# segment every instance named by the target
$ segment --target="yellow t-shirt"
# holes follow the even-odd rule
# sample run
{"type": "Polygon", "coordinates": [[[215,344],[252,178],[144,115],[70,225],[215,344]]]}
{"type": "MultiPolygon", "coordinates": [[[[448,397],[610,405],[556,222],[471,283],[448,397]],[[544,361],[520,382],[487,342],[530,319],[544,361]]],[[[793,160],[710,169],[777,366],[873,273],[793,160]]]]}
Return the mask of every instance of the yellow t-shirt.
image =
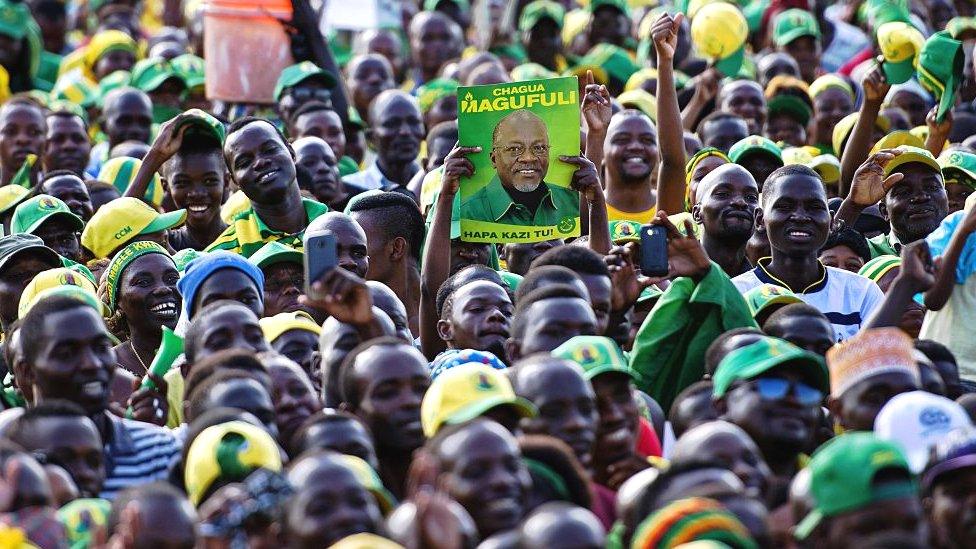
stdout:
{"type": "Polygon", "coordinates": [[[641,212],[626,212],[619,210],[608,204],[607,205],[608,217],[609,221],[631,221],[639,223],[643,225],[649,223],[654,217],[656,213],[656,206],[641,212]]]}

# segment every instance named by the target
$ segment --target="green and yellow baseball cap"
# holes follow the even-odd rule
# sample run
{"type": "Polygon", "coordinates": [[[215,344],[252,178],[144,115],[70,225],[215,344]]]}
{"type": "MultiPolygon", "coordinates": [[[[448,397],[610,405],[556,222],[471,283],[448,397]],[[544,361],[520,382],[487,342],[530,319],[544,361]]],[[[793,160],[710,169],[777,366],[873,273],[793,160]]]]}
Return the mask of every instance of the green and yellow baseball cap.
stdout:
{"type": "Polygon", "coordinates": [[[719,71],[726,76],[733,77],[737,75],[742,67],[745,56],[745,46],[748,35],[748,25],[741,11],[734,5],[722,2],[704,5],[691,20],[691,39],[697,51],[710,60],[719,71]]]}
{"type": "Polygon", "coordinates": [[[946,113],[954,106],[956,92],[961,82],[964,66],[965,56],[961,42],[952,38],[948,31],[940,31],[930,36],[923,46],[918,58],[917,71],[919,82],[926,90],[933,94],[938,103],[938,108],[936,118],[940,123],[944,118],[946,113]]]}
{"type": "MultiPolygon", "coordinates": [[[[859,117],[859,112],[854,112],[841,119],[835,126],[832,133],[832,143],[835,154],[838,158],[842,157],[843,149],[859,117]]],[[[875,127],[886,133],[890,130],[890,123],[886,117],[879,115],[875,123],[875,127]]]]}
{"type": "Polygon", "coordinates": [[[0,214],[10,209],[15,207],[28,197],[31,191],[23,186],[17,185],[6,185],[0,188],[0,214]]]}
{"type": "Polygon", "coordinates": [[[170,60],[170,65],[173,71],[182,77],[189,89],[205,85],[205,63],[203,59],[195,55],[187,53],[176,57],[170,60]]]}
{"type": "Polygon", "coordinates": [[[330,72],[319,67],[310,61],[303,61],[283,69],[274,88],[274,97],[275,101],[279,101],[285,89],[292,87],[309,78],[319,78],[325,81],[328,88],[333,88],[337,82],[336,76],[330,72]]]}
{"type": "Polygon", "coordinates": [[[905,22],[895,21],[881,25],[877,30],[877,36],[879,47],[884,58],[882,66],[887,81],[891,84],[901,84],[914,77],[916,60],[924,45],[926,38],[913,26],[905,22]]]}
{"type": "Polygon", "coordinates": [[[188,86],[180,74],[175,71],[168,61],[162,58],[149,58],[137,62],[133,67],[131,71],[131,76],[130,85],[143,91],[149,93],[159,88],[162,84],[171,79],[177,79],[184,86],[188,86]]]}
{"type": "Polygon", "coordinates": [[[510,75],[513,81],[517,82],[542,79],[553,78],[559,76],[556,72],[551,70],[540,64],[536,63],[524,63],[515,67],[511,70],[510,75]]]}
{"type": "Polygon", "coordinates": [[[189,135],[197,133],[207,134],[217,139],[222,145],[225,139],[226,130],[224,124],[208,113],[202,110],[194,108],[183,112],[179,121],[176,130],[183,126],[190,126],[186,131],[185,135],[189,135]]]}
{"type": "Polygon", "coordinates": [[[635,221],[623,220],[615,220],[609,222],[609,228],[611,241],[615,244],[621,244],[629,242],[640,242],[640,234],[641,224],[635,221]]]}
{"type": "Polygon", "coordinates": [[[657,102],[655,96],[642,89],[633,89],[622,93],[617,96],[617,101],[622,107],[635,109],[647,115],[650,119],[656,123],[657,109],[657,102]]]}
{"type": "Polygon", "coordinates": [[[924,141],[907,130],[896,130],[886,134],[870,150],[871,155],[883,149],[894,149],[901,146],[909,146],[917,148],[924,148],[924,141]]]}
{"type": "Polygon", "coordinates": [[[770,313],[769,309],[778,306],[783,306],[796,303],[803,303],[801,299],[789,290],[780,286],[771,284],[762,284],[746,292],[743,296],[748,305],[754,319],[765,313],[770,313]]]}
{"type": "Polygon", "coordinates": [[[128,86],[131,80],[131,74],[129,71],[117,70],[103,77],[98,83],[98,87],[95,93],[95,100],[99,105],[103,105],[106,97],[113,90],[123,87],[128,86]]]}
{"type": "Polygon", "coordinates": [[[866,14],[868,23],[872,29],[877,30],[884,24],[891,22],[900,22],[909,23],[911,14],[908,0],[869,0],[863,5],[866,14]]]}
{"type": "Polygon", "coordinates": [[[263,468],[276,472],[282,471],[281,454],[273,438],[265,431],[259,427],[242,421],[231,421],[204,429],[192,442],[186,455],[184,471],[184,480],[189,500],[194,506],[199,505],[216,481],[238,482],[243,480],[256,469],[263,468]]]}
{"type": "Polygon", "coordinates": [[[735,381],[753,379],[777,367],[790,364],[799,370],[810,383],[827,395],[830,391],[829,374],[826,364],[820,356],[802,349],[786,341],[770,337],[764,337],[758,341],[733,351],[724,357],[715,371],[713,393],[713,397],[722,397],[735,381]]]}
{"type": "Polygon", "coordinates": [[[946,29],[954,39],[964,41],[976,38],[976,17],[968,17],[958,16],[951,19],[947,24],[946,29]]]}
{"type": "Polygon", "coordinates": [[[551,0],[534,0],[525,6],[519,19],[518,26],[519,30],[523,32],[530,30],[542,19],[549,19],[553,21],[559,29],[562,29],[565,13],[565,8],[560,4],[551,0]]]}
{"type": "Polygon", "coordinates": [[[859,270],[857,274],[865,277],[877,283],[882,277],[893,269],[900,267],[902,263],[901,256],[887,254],[875,257],[863,265],[859,270]]]}
{"type": "Polygon", "coordinates": [[[352,471],[358,482],[370,492],[376,500],[381,512],[385,516],[392,512],[397,504],[396,498],[384,485],[378,474],[366,461],[359,457],[347,454],[341,454],[336,458],[341,461],[352,471]]]}
{"type": "Polygon", "coordinates": [[[17,42],[26,36],[29,25],[32,20],[31,14],[26,2],[14,2],[7,0],[0,0],[0,34],[8,36],[17,42]]]}
{"type": "Polygon", "coordinates": [[[835,156],[831,154],[822,154],[814,157],[807,165],[819,174],[825,185],[831,185],[839,182],[841,171],[841,164],[839,159],[835,156]]]}
{"type": "Polygon", "coordinates": [[[811,99],[814,99],[828,89],[838,89],[845,92],[854,102],[855,96],[853,88],[846,80],[837,74],[833,73],[829,73],[821,76],[814,80],[809,86],[808,91],[811,99]]]}
{"type": "Polygon", "coordinates": [[[50,94],[51,99],[58,100],[66,100],[86,108],[90,107],[96,104],[99,97],[99,90],[87,80],[76,75],[65,75],[57,79],[50,94]]]}
{"type": "Polygon", "coordinates": [[[972,188],[976,187],[976,154],[960,150],[950,150],[942,153],[937,160],[942,169],[943,175],[947,183],[958,183],[972,188]]]}
{"type": "Polygon", "coordinates": [[[575,336],[562,344],[551,352],[552,356],[569,360],[577,363],[583,368],[585,377],[589,380],[606,373],[619,373],[634,378],[635,374],[630,368],[620,349],[614,341],[609,338],[600,336],[575,336]]]}
{"type": "Polygon", "coordinates": [[[65,219],[75,231],[81,231],[85,225],[84,221],[72,212],[64,202],[57,198],[46,194],[40,194],[23,202],[16,207],[10,223],[11,233],[33,233],[45,222],[52,219],[65,219]]]}
{"type": "Polygon", "coordinates": [[[605,84],[613,80],[619,82],[621,88],[631,76],[640,68],[626,50],[618,46],[606,43],[600,43],[589,50],[586,55],[580,58],[575,66],[568,71],[568,75],[575,75],[579,77],[585,77],[587,70],[592,70],[596,80],[605,84]]]}
{"type": "Polygon", "coordinates": [[[761,136],[751,135],[733,144],[729,151],[728,155],[732,162],[739,164],[741,159],[748,155],[755,154],[763,154],[773,158],[782,166],[784,161],[781,148],[769,139],[761,136]]]}
{"type": "Polygon", "coordinates": [[[516,396],[510,380],[500,371],[481,363],[467,363],[446,370],[434,379],[424,395],[421,406],[421,421],[424,433],[429,439],[445,424],[457,424],[471,420],[498,406],[509,406],[521,417],[533,417],[537,412],[535,406],[527,400],[516,396]]]}
{"type": "Polygon", "coordinates": [[[894,157],[884,166],[884,173],[885,177],[896,171],[899,166],[912,163],[920,163],[925,165],[937,172],[941,173],[941,167],[933,155],[927,150],[923,148],[914,146],[902,145],[894,149],[902,153],[894,157]]]}
{"type": "Polygon", "coordinates": [[[517,290],[523,279],[521,275],[504,270],[498,269],[500,270],[496,270],[508,290],[513,293],[517,290]]]}
{"type": "Polygon", "coordinates": [[[805,127],[808,124],[813,114],[813,111],[806,101],[795,95],[786,93],[780,93],[772,97],[767,100],[768,117],[781,114],[793,119],[805,127]]]}
{"type": "Polygon", "coordinates": [[[429,81],[417,88],[417,92],[418,104],[422,113],[427,113],[434,105],[438,100],[457,94],[458,83],[456,80],[447,78],[437,78],[429,81]]]}
{"type": "Polygon", "coordinates": [[[95,307],[102,316],[108,316],[108,310],[104,303],[98,299],[96,286],[90,279],[74,270],[66,267],[60,267],[43,271],[37,274],[27,285],[21,294],[18,307],[18,318],[23,318],[32,306],[43,297],[42,293],[52,289],[64,287],[73,287],[86,292],[94,299],[95,307]]]}
{"type": "MultiPolygon", "coordinates": [[[[103,163],[96,178],[97,180],[111,184],[123,195],[134,180],[142,164],[141,159],[124,156],[112,158],[103,163]]],[[[164,194],[161,180],[158,174],[154,173],[143,198],[157,207],[161,206],[164,194]]]]}
{"type": "Polygon", "coordinates": [[[804,36],[810,36],[819,39],[821,35],[815,16],[810,12],[802,9],[794,8],[782,11],[775,17],[773,25],[773,41],[776,46],[782,47],[804,36]]]}
{"type": "Polygon", "coordinates": [[[785,165],[808,165],[813,159],[815,155],[819,151],[816,147],[808,146],[801,146],[799,147],[786,147],[782,149],[782,159],[785,165]]]}
{"type": "Polygon", "coordinates": [[[81,236],[81,244],[99,258],[109,257],[113,252],[130,241],[135,237],[177,227],[185,222],[187,212],[183,209],[165,213],[159,213],[140,199],[132,197],[123,197],[111,201],[101,207],[88,222],[81,236]]]}
{"type": "Polygon", "coordinates": [[[317,335],[321,334],[321,327],[306,313],[302,311],[295,311],[293,312],[283,312],[273,316],[261,318],[259,322],[265,337],[269,343],[272,342],[286,332],[294,330],[302,330],[311,332],[317,335]]]}
{"type": "Polygon", "coordinates": [[[896,443],[880,439],[871,432],[855,432],[840,435],[822,445],[813,455],[808,466],[811,473],[810,489],[814,507],[809,514],[799,522],[794,532],[795,536],[801,540],[807,538],[823,519],[865,507],[874,502],[896,499],[917,497],[917,489],[907,460],[896,443]],[[902,471],[904,480],[894,482],[886,475],[886,482],[875,485],[874,480],[879,472],[893,469],[902,471]]]}
{"type": "Polygon", "coordinates": [[[136,56],[138,52],[138,47],[136,41],[130,36],[122,31],[114,29],[110,29],[101,31],[95,34],[84,49],[83,58],[84,65],[89,71],[93,70],[99,59],[108,53],[114,51],[126,51],[131,53],[136,56]]]}
{"type": "Polygon", "coordinates": [[[269,266],[280,263],[292,263],[302,265],[304,260],[304,253],[289,246],[276,241],[271,241],[264,245],[248,258],[249,261],[262,269],[269,266]]]}

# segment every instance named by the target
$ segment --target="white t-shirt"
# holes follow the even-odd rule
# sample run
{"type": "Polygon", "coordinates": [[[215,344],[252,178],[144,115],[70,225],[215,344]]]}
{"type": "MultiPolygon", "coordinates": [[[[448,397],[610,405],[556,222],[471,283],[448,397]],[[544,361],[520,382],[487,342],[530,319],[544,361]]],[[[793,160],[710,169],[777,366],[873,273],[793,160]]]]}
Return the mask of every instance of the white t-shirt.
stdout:
{"type": "Polygon", "coordinates": [[[823,267],[823,278],[801,293],[791,289],[768,273],[763,266],[769,262],[771,258],[764,258],[757,267],[732,279],[732,282],[742,294],[762,284],[772,284],[790,289],[803,301],[822,312],[834,327],[839,342],[856,334],[882,300],[884,296],[879,287],[870,279],[847,271],[831,267],[823,267]]]}

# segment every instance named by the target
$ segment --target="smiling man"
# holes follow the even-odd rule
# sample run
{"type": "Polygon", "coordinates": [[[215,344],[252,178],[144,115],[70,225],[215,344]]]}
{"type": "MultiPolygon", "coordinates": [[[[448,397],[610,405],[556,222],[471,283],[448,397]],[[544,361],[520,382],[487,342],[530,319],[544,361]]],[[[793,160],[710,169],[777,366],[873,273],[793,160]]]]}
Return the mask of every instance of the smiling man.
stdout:
{"type": "Polygon", "coordinates": [[[787,288],[805,302],[821,311],[831,321],[839,341],[855,335],[884,297],[881,290],[867,278],[839,269],[824,266],[818,259],[819,250],[826,241],[831,218],[822,181],[816,172],[806,166],[790,165],[774,171],[766,180],[761,207],[756,213],[756,223],[764,225],[770,244],[772,257],[760,259],[755,268],[736,277],[731,282],[743,293],[762,284],[772,284],[787,288]]]}
{"type": "Polygon", "coordinates": [[[490,157],[491,163],[497,175],[486,185],[461,204],[461,218],[504,224],[539,226],[554,226],[569,213],[579,212],[579,199],[576,192],[566,188],[546,183],[544,179],[548,171],[550,149],[548,132],[545,122],[531,111],[519,110],[506,116],[494,127],[490,157]]]}
{"type": "Polygon", "coordinates": [[[656,204],[654,188],[654,174],[659,162],[658,141],[657,129],[647,115],[637,110],[625,110],[612,117],[608,128],[604,146],[605,157],[604,166],[605,170],[608,217],[610,221],[627,220],[649,224],[656,210],[656,204]]]}
{"type": "Polygon", "coordinates": [[[299,250],[303,248],[303,234],[310,222],[330,210],[327,206],[313,200],[302,198],[296,178],[295,153],[278,130],[266,119],[247,117],[234,122],[228,129],[224,149],[224,155],[230,175],[251,202],[251,207],[237,215],[225,231],[207,247],[207,251],[226,250],[248,257],[269,241],[278,241],[299,250]]]}

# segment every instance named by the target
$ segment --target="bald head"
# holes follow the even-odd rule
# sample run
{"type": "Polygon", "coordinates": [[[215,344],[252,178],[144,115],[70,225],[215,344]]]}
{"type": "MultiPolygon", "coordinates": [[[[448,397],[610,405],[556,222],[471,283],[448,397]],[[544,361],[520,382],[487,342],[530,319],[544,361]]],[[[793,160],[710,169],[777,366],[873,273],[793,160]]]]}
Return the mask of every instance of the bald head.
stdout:
{"type": "Polygon", "coordinates": [[[716,186],[721,183],[730,183],[752,187],[758,191],[758,186],[752,175],[743,167],[737,164],[732,163],[728,163],[718,167],[709,173],[702,179],[698,185],[696,195],[697,200],[701,202],[705,200],[716,186]]]}
{"type": "Polygon", "coordinates": [[[110,148],[125,141],[149,142],[152,119],[152,103],[148,95],[142,91],[131,87],[124,87],[110,91],[104,100],[103,117],[103,128],[108,137],[110,148]]]}
{"type": "Polygon", "coordinates": [[[405,107],[411,109],[416,112],[417,117],[421,117],[419,107],[415,98],[407,93],[396,89],[386,90],[376,96],[370,106],[368,114],[369,121],[371,125],[378,125],[394,107],[405,107]]]}

